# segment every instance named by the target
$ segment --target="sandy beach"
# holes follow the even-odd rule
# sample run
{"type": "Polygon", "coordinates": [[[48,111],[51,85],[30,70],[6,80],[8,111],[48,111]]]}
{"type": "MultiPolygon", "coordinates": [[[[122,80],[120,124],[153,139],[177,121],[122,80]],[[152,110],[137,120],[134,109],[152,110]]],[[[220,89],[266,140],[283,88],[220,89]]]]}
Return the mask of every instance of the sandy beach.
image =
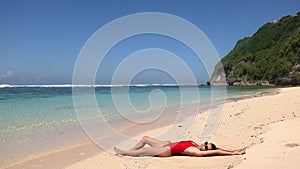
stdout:
{"type": "MultiPolygon", "coordinates": [[[[217,129],[209,141],[221,146],[234,149],[247,147],[246,155],[228,156],[200,157],[177,156],[165,158],[151,157],[120,157],[108,152],[103,151],[95,145],[90,143],[59,152],[32,159],[8,168],[45,168],[90,169],[109,168],[132,169],[145,168],[149,169],[164,168],[171,168],[175,169],[188,168],[213,168],[217,169],[244,168],[252,169],[255,168],[295,169],[300,167],[299,154],[300,156],[300,137],[299,133],[300,123],[300,87],[293,87],[289,88],[282,88],[277,93],[271,94],[264,94],[249,98],[238,100],[229,101],[224,105],[222,116],[217,129]]],[[[187,118],[180,126],[177,130],[186,131],[184,123],[196,122],[193,128],[187,132],[186,138],[182,138],[182,140],[190,139],[199,142],[198,136],[209,113],[210,112],[206,111],[195,116],[187,118]]],[[[165,126],[157,129],[145,132],[140,135],[135,137],[136,141],[144,135],[155,136],[167,130],[169,126],[165,126]]],[[[117,146],[124,148],[133,146],[133,142],[124,142],[117,146]]]]}

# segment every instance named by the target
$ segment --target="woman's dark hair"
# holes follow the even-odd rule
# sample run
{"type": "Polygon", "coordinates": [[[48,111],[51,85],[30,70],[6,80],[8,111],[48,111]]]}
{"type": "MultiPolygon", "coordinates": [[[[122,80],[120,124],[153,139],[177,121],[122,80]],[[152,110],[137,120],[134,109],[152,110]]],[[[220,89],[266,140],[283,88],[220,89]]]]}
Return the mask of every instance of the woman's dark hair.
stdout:
{"type": "Polygon", "coordinates": [[[215,144],[211,143],[212,150],[216,150],[217,148],[215,144]]]}

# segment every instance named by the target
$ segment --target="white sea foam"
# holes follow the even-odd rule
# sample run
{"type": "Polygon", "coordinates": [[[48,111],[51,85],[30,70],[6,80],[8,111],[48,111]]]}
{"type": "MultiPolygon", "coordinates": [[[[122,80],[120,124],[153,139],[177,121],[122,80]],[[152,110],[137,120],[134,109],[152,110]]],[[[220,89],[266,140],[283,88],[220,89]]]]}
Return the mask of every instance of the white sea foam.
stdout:
{"type": "Polygon", "coordinates": [[[13,87],[13,86],[6,84],[0,84],[0,88],[2,88],[13,87]]]}

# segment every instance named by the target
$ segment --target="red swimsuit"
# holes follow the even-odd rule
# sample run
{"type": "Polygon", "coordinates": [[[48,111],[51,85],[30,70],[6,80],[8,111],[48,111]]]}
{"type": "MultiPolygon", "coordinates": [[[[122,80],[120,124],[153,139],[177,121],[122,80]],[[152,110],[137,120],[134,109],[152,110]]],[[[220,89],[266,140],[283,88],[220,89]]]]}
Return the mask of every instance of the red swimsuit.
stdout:
{"type": "Polygon", "coordinates": [[[183,154],[186,149],[190,147],[197,147],[198,145],[192,141],[190,140],[186,141],[183,141],[171,143],[166,145],[167,146],[169,146],[171,150],[171,155],[182,154],[183,154]]]}

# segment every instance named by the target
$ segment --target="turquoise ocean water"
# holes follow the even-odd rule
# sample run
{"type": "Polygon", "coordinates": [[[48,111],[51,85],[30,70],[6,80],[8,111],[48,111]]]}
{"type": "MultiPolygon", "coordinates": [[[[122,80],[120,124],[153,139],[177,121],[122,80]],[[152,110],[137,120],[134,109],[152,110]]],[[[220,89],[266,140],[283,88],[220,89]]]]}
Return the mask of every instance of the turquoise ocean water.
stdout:
{"type": "MultiPolygon", "coordinates": [[[[0,89],[0,164],[4,164],[11,163],[29,156],[47,152],[59,148],[82,143],[88,139],[81,126],[75,111],[72,95],[72,87],[68,86],[12,86],[6,87],[2,86],[0,89]]],[[[201,102],[203,108],[209,103],[211,95],[211,88],[204,86],[186,86],[183,94],[178,86],[174,86],[144,85],[146,86],[114,87],[115,94],[125,98],[129,97],[131,103],[135,110],[130,109],[126,101],[117,103],[122,107],[122,113],[127,114],[138,119],[151,119],[161,107],[165,107],[165,110],[171,110],[182,103],[187,105],[201,102]],[[188,97],[182,102],[181,98],[182,94],[188,97]],[[150,103],[152,93],[155,96],[150,103]],[[194,95],[198,93],[201,95],[194,95]]],[[[94,122],[100,123],[110,121],[117,127],[123,126],[118,119],[122,117],[116,108],[112,95],[112,87],[106,86],[92,88],[95,92],[97,107],[89,106],[89,100],[86,100],[83,92],[82,97],[82,105],[78,108],[87,112],[85,117],[92,126],[94,122]],[[93,112],[101,111],[101,115],[93,112]]],[[[227,98],[235,98],[257,94],[268,91],[275,88],[265,87],[227,87],[227,98]]],[[[101,131],[101,128],[96,127],[95,132],[101,131]]]]}

